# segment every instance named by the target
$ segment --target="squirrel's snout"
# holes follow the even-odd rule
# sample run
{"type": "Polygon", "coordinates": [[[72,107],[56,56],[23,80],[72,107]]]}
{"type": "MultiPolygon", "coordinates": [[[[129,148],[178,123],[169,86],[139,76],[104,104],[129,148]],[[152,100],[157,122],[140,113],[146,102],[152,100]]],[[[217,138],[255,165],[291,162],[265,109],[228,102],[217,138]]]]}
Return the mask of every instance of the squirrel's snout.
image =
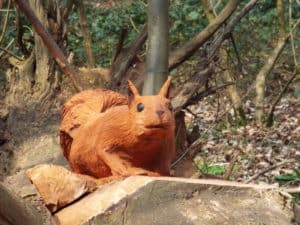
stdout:
{"type": "Polygon", "coordinates": [[[157,115],[160,117],[164,114],[165,111],[163,110],[156,110],[157,115]]]}

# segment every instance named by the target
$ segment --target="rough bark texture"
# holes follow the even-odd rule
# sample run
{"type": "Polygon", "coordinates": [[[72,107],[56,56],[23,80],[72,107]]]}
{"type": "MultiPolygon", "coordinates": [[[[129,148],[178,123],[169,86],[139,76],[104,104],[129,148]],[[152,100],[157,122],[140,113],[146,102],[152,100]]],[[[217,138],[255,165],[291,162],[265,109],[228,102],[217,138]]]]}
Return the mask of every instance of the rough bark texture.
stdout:
{"type": "Polygon", "coordinates": [[[89,68],[94,68],[95,66],[95,60],[94,55],[92,49],[92,42],[87,20],[85,12],[85,8],[83,2],[80,0],[75,0],[75,5],[78,11],[81,28],[83,37],[83,41],[85,50],[87,57],[87,63],[89,68]]]}
{"type": "Polygon", "coordinates": [[[264,121],[264,109],[265,89],[265,83],[266,77],[275,65],[276,61],[280,55],[284,48],[287,42],[288,38],[288,36],[284,37],[286,38],[280,38],[276,46],[269,57],[268,57],[267,61],[264,66],[263,66],[259,72],[256,77],[256,90],[255,109],[255,113],[256,121],[258,125],[263,125],[264,121]]]}
{"type": "MultiPolygon", "coordinates": [[[[34,36],[35,46],[29,57],[23,61],[9,60],[15,67],[7,72],[7,78],[9,86],[5,101],[5,109],[1,113],[1,117],[5,118],[7,131],[10,135],[10,141],[6,144],[5,148],[13,150],[13,154],[6,161],[11,164],[10,172],[31,166],[37,163],[41,158],[49,162],[60,161],[58,140],[56,139],[59,117],[57,113],[60,109],[58,102],[53,100],[59,92],[61,80],[61,74],[52,56],[49,51],[45,46],[40,36],[35,33],[34,36]]],[[[61,45],[62,41],[61,36],[62,26],[60,12],[58,5],[58,1],[52,1],[30,0],[29,3],[35,14],[44,25],[50,32],[55,41],[61,45]]]]}
{"type": "Polygon", "coordinates": [[[147,39],[147,27],[145,26],[141,31],[139,35],[136,38],[129,46],[125,46],[122,50],[118,55],[111,68],[110,88],[115,90],[120,88],[122,84],[122,80],[128,80],[124,78],[128,69],[129,69],[133,62],[138,52],[147,39]]]}

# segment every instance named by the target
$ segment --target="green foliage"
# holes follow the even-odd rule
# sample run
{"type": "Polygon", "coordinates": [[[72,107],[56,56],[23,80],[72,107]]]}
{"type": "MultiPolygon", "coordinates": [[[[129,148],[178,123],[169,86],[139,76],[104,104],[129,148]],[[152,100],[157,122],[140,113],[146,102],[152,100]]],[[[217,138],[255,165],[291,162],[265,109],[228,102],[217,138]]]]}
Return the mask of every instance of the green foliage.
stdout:
{"type": "Polygon", "coordinates": [[[280,175],[275,176],[274,178],[278,181],[280,185],[284,185],[288,183],[295,182],[300,182],[300,169],[295,169],[295,172],[293,173],[288,173],[280,175]]]}
{"type": "MultiPolygon", "coordinates": [[[[97,66],[106,66],[110,64],[110,61],[116,46],[121,30],[123,26],[128,26],[128,34],[124,44],[131,42],[137,34],[137,31],[133,28],[140,29],[144,25],[146,17],[146,10],[145,5],[140,1],[135,1],[129,6],[109,9],[95,8],[90,6],[86,8],[86,13],[91,34],[93,45],[92,47],[94,52],[97,63],[97,66]]],[[[77,62],[80,63],[85,61],[84,51],[82,43],[83,43],[80,27],[78,22],[79,18],[75,9],[70,16],[70,29],[68,37],[69,49],[73,51],[77,58],[77,62]]]]}
{"type": "MultiPolygon", "coordinates": [[[[86,13],[91,34],[93,44],[92,48],[95,55],[97,66],[107,66],[109,65],[119,37],[122,26],[128,26],[128,33],[124,43],[126,44],[130,43],[137,35],[139,30],[144,26],[146,19],[146,0],[141,1],[133,1],[132,4],[121,7],[106,9],[91,7],[86,7],[86,13]]],[[[203,11],[199,0],[173,0],[170,6],[170,40],[171,48],[177,47],[181,43],[185,42],[206,26],[206,20],[203,16],[203,11]]],[[[68,49],[73,51],[76,57],[75,63],[82,64],[85,60],[85,55],[83,45],[83,39],[80,28],[78,15],[75,9],[69,17],[68,49]]]]}
{"type": "MultiPolygon", "coordinates": [[[[294,183],[294,184],[299,183],[300,183],[300,169],[295,169],[293,173],[288,173],[275,176],[274,179],[278,181],[280,185],[280,186],[289,184],[294,183]]],[[[295,200],[299,205],[300,203],[300,193],[294,193],[296,194],[292,194],[295,200]]]]}
{"type": "Polygon", "coordinates": [[[226,171],[225,167],[224,166],[216,165],[210,165],[205,162],[203,163],[195,162],[196,167],[202,174],[213,175],[223,175],[226,171]]]}

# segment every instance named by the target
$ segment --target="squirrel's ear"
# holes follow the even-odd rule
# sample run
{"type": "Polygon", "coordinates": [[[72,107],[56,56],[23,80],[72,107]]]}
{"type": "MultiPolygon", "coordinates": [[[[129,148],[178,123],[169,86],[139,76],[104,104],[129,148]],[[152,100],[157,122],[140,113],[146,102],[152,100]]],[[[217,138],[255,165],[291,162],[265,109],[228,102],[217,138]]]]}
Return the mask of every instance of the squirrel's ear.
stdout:
{"type": "Polygon", "coordinates": [[[128,97],[129,105],[130,103],[134,98],[135,96],[139,96],[140,95],[138,90],[133,83],[129,80],[127,81],[128,87],[128,97]]]}
{"type": "Polygon", "coordinates": [[[165,82],[160,90],[159,95],[160,95],[166,98],[169,98],[170,89],[172,77],[170,76],[168,76],[168,78],[165,82]]]}

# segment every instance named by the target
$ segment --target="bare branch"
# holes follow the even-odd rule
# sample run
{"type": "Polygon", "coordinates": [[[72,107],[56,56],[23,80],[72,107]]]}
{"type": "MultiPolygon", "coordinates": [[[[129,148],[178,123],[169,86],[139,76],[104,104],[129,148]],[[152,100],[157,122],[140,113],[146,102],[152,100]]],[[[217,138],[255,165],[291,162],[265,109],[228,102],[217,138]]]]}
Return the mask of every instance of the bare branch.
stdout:
{"type": "Polygon", "coordinates": [[[6,13],[6,15],[2,31],[0,38],[0,46],[2,42],[3,42],[5,33],[7,29],[8,22],[10,14],[10,10],[9,10],[11,6],[11,0],[9,0],[8,3],[7,9],[8,9],[6,13]]]}
{"type": "Polygon", "coordinates": [[[127,26],[123,26],[121,29],[120,37],[119,38],[116,49],[112,62],[114,63],[115,62],[123,47],[124,41],[126,36],[128,32],[128,28],[127,26]]]}
{"type": "Polygon", "coordinates": [[[16,55],[14,53],[9,50],[8,51],[8,47],[4,48],[0,46],[0,51],[2,51],[9,55],[10,55],[19,60],[22,61],[23,59],[16,55]]]}
{"type": "Polygon", "coordinates": [[[113,64],[111,68],[111,81],[110,88],[114,89],[117,88],[122,78],[126,73],[138,51],[140,50],[142,46],[145,42],[147,38],[147,26],[144,26],[140,33],[136,38],[128,47],[126,47],[122,50],[117,58],[113,64]]]}
{"type": "Polygon", "coordinates": [[[189,41],[182,47],[180,49],[176,50],[170,54],[169,63],[169,68],[168,66],[169,71],[175,68],[191,56],[192,56],[195,51],[211,37],[226,20],[227,20],[237,7],[240,1],[241,0],[231,0],[222,11],[218,17],[209,25],[202,31],[189,41]]]}
{"type": "Polygon", "coordinates": [[[222,33],[220,33],[220,36],[216,38],[216,40],[211,47],[209,51],[209,59],[211,59],[216,53],[222,44],[222,43],[234,29],[235,27],[246,14],[254,7],[258,0],[250,0],[239,13],[236,14],[228,23],[225,27],[222,33]]]}
{"type": "Polygon", "coordinates": [[[38,35],[39,35],[53,56],[55,60],[63,71],[64,73],[68,75],[76,89],[79,91],[83,90],[79,75],[73,67],[73,66],[69,64],[66,58],[61,50],[50,34],[44,27],[34,13],[25,0],[15,0],[15,1],[18,5],[20,9],[27,17],[29,21],[30,21],[38,35]]]}
{"type": "Polygon", "coordinates": [[[296,161],[293,159],[291,160],[285,160],[271,166],[266,168],[267,169],[262,170],[258,173],[254,175],[245,182],[248,183],[249,183],[256,179],[260,176],[272,170],[282,166],[290,163],[294,163],[296,161]]]}

